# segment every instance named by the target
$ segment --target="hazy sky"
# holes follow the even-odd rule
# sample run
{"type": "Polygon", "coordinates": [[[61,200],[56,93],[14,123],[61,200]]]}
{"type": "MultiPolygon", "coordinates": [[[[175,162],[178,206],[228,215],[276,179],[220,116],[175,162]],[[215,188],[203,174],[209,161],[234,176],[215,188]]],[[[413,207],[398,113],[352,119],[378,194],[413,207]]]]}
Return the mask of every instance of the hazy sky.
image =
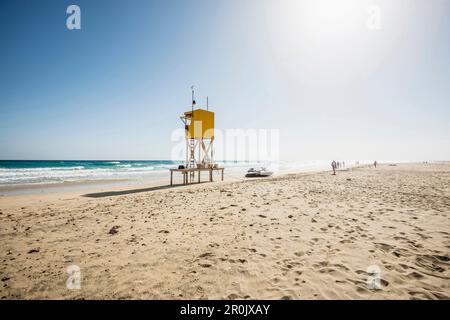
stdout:
{"type": "Polygon", "coordinates": [[[178,115],[190,108],[190,85],[196,85],[199,104],[203,104],[208,94],[215,115],[218,129],[280,129],[280,158],[286,160],[339,159],[450,160],[450,0],[327,1],[277,0],[218,0],[138,1],[64,0],[23,1],[0,1],[0,34],[2,43],[0,53],[0,159],[169,159],[173,145],[170,139],[173,130],[182,127],[178,115]],[[68,30],[66,9],[72,3],[81,7],[81,30],[68,30]],[[374,7],[380,14],[374,25],[374,7]]]}

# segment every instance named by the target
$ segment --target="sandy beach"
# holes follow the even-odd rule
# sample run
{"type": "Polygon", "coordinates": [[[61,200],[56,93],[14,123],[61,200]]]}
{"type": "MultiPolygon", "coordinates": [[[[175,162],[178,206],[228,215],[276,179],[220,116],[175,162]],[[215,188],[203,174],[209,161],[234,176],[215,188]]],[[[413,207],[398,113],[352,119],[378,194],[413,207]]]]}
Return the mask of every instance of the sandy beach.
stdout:
{"type": "Polygon", "coordinates": [[[450,163],[430,164],[397,164],[339,170],[335,177],[329,172],[289,174],[272,178],[217,182],[170,188],[115,189],[110,192],[75,192],[6,196],[0,197],[0,299],[450,299],[450,163]],[[66,268],[72,265],[79,266],[81,274],[81,288],[70,291],[66,286],[68,275],[66,268]],[[368,270],[380,270],[380,289],[368,288],[368,270]]]}

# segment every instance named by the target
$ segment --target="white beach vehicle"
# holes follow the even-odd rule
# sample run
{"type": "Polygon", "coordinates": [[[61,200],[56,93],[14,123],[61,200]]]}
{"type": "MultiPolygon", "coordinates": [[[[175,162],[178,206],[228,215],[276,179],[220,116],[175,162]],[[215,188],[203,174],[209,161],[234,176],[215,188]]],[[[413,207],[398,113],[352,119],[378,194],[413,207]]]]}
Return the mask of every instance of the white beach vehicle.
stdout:
{"type": "Polygon", "coordinates": [[[246,177],[267,177],[272,175],[273,173],[274,172],[270,171],[263,167],[259,168],[250,168],[245,176],[246,177]]]}

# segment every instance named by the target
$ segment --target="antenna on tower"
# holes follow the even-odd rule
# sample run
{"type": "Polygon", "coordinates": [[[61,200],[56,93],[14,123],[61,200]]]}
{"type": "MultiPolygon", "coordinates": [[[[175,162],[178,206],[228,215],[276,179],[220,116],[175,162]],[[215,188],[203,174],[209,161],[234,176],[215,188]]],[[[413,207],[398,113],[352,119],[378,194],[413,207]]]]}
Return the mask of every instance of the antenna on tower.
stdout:
{"type": "Polygon", "coordinates": [[[194,106],[196,103],[194,97],[194,85],[191,86],[192,94],[192,112],[193,114],[194,106]]]}

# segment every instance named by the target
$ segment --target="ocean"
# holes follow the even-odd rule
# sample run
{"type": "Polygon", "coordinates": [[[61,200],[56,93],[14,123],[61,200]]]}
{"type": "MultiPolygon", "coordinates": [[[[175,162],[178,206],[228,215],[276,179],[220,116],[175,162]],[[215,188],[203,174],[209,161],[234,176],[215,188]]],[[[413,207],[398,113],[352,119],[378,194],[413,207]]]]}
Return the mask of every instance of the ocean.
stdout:
{"type": "MultiPolygon", "coordinates": [[[[178,167],[184,161],[156,160],[147,160],[143,161],[133,160],[56,160],[49,161],[45,160],[0,160],[0,187],[11,187],[24,185],[59,184],[66,182],[116,181],[121,180],[147,182],[153,180],[162,180],[168,177],[168,169],[178,167]]],[[[292,162],[281,162],[277,163],[241,161],[217,161],[220,167],[226,167],[225,174],[236,178],[243,177],[249,167],[267,167],[276,173],[282,173],[321,170],[330,170],[330,161],[292,162]]],[[[349,167],[355,161],[346,161],[349,167]]]]}
{"type": "Polygon", "coordinates": [[[181,162],[161,160],[138,161],[108,160],[59,160],[55,161],[37,160],[0,160],[0,185],[16,185],[24,184],[72,182],[80,181],[122,179],[131,179],[157,173],[163,170],[166,171],[170,168],[176,168],[181,162]]]}
{"type": "MultiPolygon", "coordinates": [[[[67,182],[77,182],[101,180],[114,180],[125,179],[130,180],[165,176],[170,168],[177,168],[184,161],[156,160],[148,160],[144,161],[130,160],[59,160],[55,161],[39,160],[0,160],[0,186],[22,185],[35,184],[47,184],[67,182]]],[[[257,162],[238,162],[231,161],[227,162],[218,162],[220,166],[240,168],[261,164],[257,162]]]]}

